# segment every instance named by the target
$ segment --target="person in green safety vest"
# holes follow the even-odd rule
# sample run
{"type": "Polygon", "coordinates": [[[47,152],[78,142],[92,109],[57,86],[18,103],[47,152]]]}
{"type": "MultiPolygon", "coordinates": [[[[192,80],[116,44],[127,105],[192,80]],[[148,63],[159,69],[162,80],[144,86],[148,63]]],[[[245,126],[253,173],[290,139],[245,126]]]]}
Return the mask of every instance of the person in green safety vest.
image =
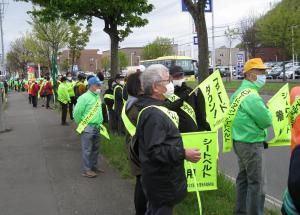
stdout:
{"type": "Polygon", "coordinates": [[[150,215],[158,214],[169,215],[173,215],[173,208],[184,199],[187,194],[187,184],[184,167],[184,159],[195,163],[200,160],[201,154],[197,149],[184,149],[182,139],[178,127],[178,117],[176,113],[164,107],[165,99],[174,94],[174,86],[170,79],[168,68],[160,64],[156,64],[148,67],[144,73],[142,73],[141,80],[143,88],[143,97],[139,100],[139,104],[144,106],[139,115],[136,131],[138,146],[139,160],[141,164],[141,183],[148,199],[148,206],[145,214],[150,215]]]}
{"type": "Polygon", "coordinates": [[[61,125],[65,126],[69,125],[66,120],[67,117],[68,105],[71,101],[69,94],[68,85],[67,87],[66,81],[66,77],[62,76],[64,77],[61,77],[60,84],[58,88],[58,101],[60,102],[62,111],[61,112],[61,125]]]}
{"type": "Polygon", "coordinates": [[[71,102],[69,104],[69,111],[70,119],[73,120],[73,108],[75,104],[76,106],[76,99],[74,90],[75,82],[73,81],[72,74],[71,72],[67,72],[66,75],[67,78],[66,85],[68,89],[68,91],[70,98],[71,102]]]}
{"type": "Polygon", "coordinates": [[[174,85],[174,94],[170,98],[166,100],[167,104],[166,104],[169,109],[176,112],[179,117],[179,129],[181,133],[193,132],[202,131],[211,131],[210,126],[206,120],[205,103],[205,99],[200,89],[195,94],[189,95],[192,91],[192,89],[186,85],[185,80],[183,68],[179,66],[174,66],[169,69],[170,75],[172,77],[172,81],[174,85]]]}
{"type": "Polygon", "coordinates": [[[113,77],[108,80],[108,88],[104,93],[104,102],[106,106],[106,109],[108,113],[108,120],[109,128],[112,133],[117,134],[117,129],[118,129],[116,117],[115,113],[113,109],[114,101],[113,88],[114,87],[112,86],[116,84],[113,77]]]}
{"type": "Polygon", "coordinates": [[[115,78],[115,81],[116,83],[113,89],[114,99],[114,103],[113,110],[115,111],[117,124],[118,126],[118,130],[117,128],[118,135],[122,136],[125,135],[125,130],[123,122],[121,116],[124,103],[123,100],[123,93],[124,80],[124,76],[117,74],[115,78]]]}
{"type": "Polygon", "coordinates": [[[264,144],[268,136],[267,133],[267,128],[272,125],[272,115],[264,103],[264,101],[258,93],[261,88],[265,85],[266,79],[266,67],[260,58],[249,59],[245,64],[243,73],[245,78],[240,86],[231,98],[231,103],[235,102],[236,97],[245,90],[250,89],[258,92],[251,94],[244,98],[237,110],[236,115],[233,121],[232,130],[233,147],[238,159],[239,171],[236,181],[237,196],[236,197],[236,214],[240,214],[251,215],[255,214],[260,215],[264,214],[264,207],[266,187],[264,159],[264,144]]]}
{"type": "Polygon", "coordinates": [[[102,112],[100,95],[101,93],[101,86],[102,82],[96,77],[91,77],[88,81],[89,90],[81,96],[79,98],[74,110],[74,117],[75,121],[78,126],[77,130],[81,135],[82,150],[83,164],[83,176],[86,177],[92,178],[97,176],[97,172],[105,172],[102,170],[98,169],[99,146],[100,138],[100,127],[103,122],[103,116],[102,112]]]}

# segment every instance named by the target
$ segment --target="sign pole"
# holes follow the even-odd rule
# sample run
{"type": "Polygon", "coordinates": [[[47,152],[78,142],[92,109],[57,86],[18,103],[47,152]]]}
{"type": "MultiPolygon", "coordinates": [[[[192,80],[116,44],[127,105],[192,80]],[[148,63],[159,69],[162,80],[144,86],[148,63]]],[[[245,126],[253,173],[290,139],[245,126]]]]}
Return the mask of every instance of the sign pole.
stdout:
{"type": "Polygon", "coordinates": [[[214,26],[215,28],[214,19],[214,0],[211,0],[211,4],[212,18],[212,64],[213,70],[214,72],[216,68],[215,57],[215,33],[214,26]]]}

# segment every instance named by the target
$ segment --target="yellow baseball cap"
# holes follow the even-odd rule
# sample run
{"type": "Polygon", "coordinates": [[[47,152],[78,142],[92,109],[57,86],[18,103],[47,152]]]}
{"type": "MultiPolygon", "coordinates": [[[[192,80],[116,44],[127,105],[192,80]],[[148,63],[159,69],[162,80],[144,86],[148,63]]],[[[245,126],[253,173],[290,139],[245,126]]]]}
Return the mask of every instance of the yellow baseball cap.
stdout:
{"type": "Polygon", "coordinates": [[[253,69],[265,70],[269,68],[265,66],[261,58],[254,58],[249,60],[245,63],[244,68],[243,74],[244,72],[244,74],[248,72],[253,69]]]}

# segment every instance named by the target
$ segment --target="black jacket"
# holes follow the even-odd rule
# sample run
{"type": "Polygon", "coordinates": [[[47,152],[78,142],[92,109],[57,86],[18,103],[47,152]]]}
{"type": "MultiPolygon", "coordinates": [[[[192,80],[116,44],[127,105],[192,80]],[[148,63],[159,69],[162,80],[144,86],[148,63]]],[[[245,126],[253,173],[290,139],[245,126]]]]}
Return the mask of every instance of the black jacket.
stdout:
{"type": "MultiPolygon", "coordinates": [[[[106,98],[104,99],[104,103],[105,103],[107,107],[109,112],[112,112],[113,110],[113,108],[114,100],[106,98]]],[[[111,89],[107,89],[104,94],[105,96],[105,94],[109,94],[113,95],[113,90],[111,89]]]]}
{"type": "MultiPolygon", "coordinates": [[[[155,108],[150,108],[143,111],[138,122],[136,135],[137,135],[139,147],[139,158],[141,163],[142,173],[142,184],[147,197],[152,205],[158,207],[162,205],[174,205],[180,202],[186,195],[187,191],[187,187],[184,167],[185,151],[183,147],[183,143],[178,129],[167,115],[161,111],[155,108]]],[[[139,101],[139,104],[144,107],[151,105],[157,105],[161,106],[165,103],[151,98],[144,98],[139,101]]]]}
{"type": "Polygon", "coordinates": [[[121,86],[122,88],[121,90],[121,88],[117,88],[116,90],[115,97],[114,103],[115,101],[115,108],[114,110],[117,115],[121,116],[121,114],[123,106],[123,97],[122,93],[123,95],[123,86],[119,84],[117,84],[114,86],[114,90],[117,86],[121,86]]]}
{"type": "Polygon", "coordinates": [[[211,130],[209,125],[206,119],[205,103],[205,99],[200,89],[195,93],[190,96],[189,95],[192,91],[192,89],[187,86],[184,82],[181,87],[176,86],[175,89],[175,95],[176,95],[182,99],[176,101],[176,102],[171,103],[170,101],[167,101],[167,107],[171,110],[175,111],[178,114],[179,118],[179,129],[181,133],[191,132],[204,131],[209,131],[211,130]],[[195,112],[197,124],[195,124],[194,120],[184,111],[181,108],[183,101],[187,102],[194,110],[195,112]]]}
{"type": "Polygon", "coordinates": [[[300,212],[300,170],[299,172],[300,164],[300,145],[298,145],[294,150],[292,153],[290,163],[289,175],[288,180],[288,189],[291,196],[293,200],[293,202],[298,212],[300,212]]]}

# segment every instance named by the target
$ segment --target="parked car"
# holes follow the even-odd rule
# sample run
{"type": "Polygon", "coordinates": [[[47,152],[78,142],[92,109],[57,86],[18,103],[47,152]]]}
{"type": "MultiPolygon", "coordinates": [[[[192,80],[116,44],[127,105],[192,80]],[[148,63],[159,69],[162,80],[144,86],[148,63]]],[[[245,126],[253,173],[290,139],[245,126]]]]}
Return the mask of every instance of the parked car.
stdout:
{"type": "Polygon", "coordinates": [[[268,69],[267,72],[268,72],[267,77],[269,79],[277,79],[280,75],[283,70],[283,67],[277,66],[273,67],[272,69],[268,69]]]}
{"type": "MultiPolygon", "coordinates": [[[[300,66],[293,66],[291,67],[287,70],[285,72],[285,77],[288,79],[293,79],[293,75],[295,75],[295,79],[298,78],[300,78],[300,66]]],[[[282,79],[284,75],[283,72],[281,72],[278,78],[282,79]]]]}

